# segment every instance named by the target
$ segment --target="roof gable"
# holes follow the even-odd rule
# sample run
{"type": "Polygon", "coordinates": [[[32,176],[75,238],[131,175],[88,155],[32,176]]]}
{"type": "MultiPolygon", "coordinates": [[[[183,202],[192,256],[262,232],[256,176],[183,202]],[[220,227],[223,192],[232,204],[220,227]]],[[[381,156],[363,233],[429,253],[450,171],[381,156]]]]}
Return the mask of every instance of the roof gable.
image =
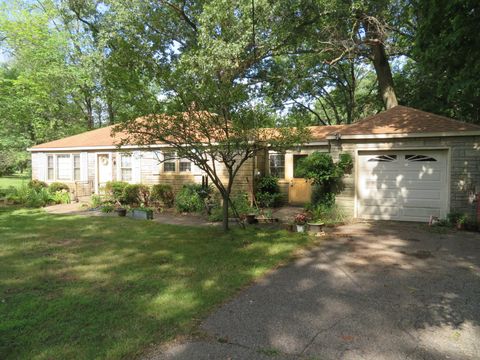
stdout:
{"type": "Polygon", "coordinates": [[[399,134],[415,134],[438,133],[452,133],[472,131],[480,131],[480,126],[451,119],[446,117],[404,106],[398,106],[369,117],[362,120],[333,133],[332,135],[338,134],[343,135],[368,135],[399,134]]]}

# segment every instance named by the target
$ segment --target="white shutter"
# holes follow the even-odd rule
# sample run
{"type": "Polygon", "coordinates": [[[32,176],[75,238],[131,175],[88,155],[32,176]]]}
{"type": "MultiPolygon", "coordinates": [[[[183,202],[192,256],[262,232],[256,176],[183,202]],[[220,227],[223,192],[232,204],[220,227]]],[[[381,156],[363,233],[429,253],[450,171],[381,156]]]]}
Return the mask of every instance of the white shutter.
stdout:
{"type": "Polygon", "coordinates": [[[88,154],[87,152],[83,152],[81,153],[80,154],[80,180],[83,181],[88,181],[88,154]]]}
{"type": "MultiPolygon", "coordinates": [[[[115,168],[116,174],[116,180],[118,181],[122,181],[121,174],[121,156],[122,156],[120,152],[118,152],[115,154],[116,156],[116,170],[115,168]]],[[[114,154],[112,154],[113,157],[114,154]]]]}
{"type": "Polygon", "coordinates": [[[163,152],[157,150],[153,152],[152,153],[153,158],[152,173],[155,174],[161,174],[162,164],[163,159],[164,161],[163,152]]]}
{"type": "Polygon", "coordinates": [[[36,168],[36,175],[38,180],[45,181],[47,180],[47,168],[48,166],[47,161],[47,157],[45,153],[33,153],[32,156],[32,167],[36,168]]]}
{"type": "Polygon", "coordinates": [[[132,183],[141,183],[141,151],[133,151],[132,154],[132,183]]]}

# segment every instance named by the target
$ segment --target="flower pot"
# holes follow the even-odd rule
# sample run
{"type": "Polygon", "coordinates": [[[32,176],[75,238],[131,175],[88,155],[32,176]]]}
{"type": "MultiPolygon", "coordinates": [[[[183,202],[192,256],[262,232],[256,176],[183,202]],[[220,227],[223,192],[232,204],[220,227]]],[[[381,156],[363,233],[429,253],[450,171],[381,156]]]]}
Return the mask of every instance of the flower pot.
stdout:
{"type": "Polygon", "coordinates": [[[118,216],[123,217],[125,217],[127,212],[127,210],[123,208],[119,208],[121,209],[116,209],[116,211],[118,215],[118,216]]]}
{"type": "Polygon", "coordinates": [[[256,217],[256,215],[254,214],[248,214],[246,215],[245,216],[246,222],[249,224],[253,224],[257,222],[256,217]]]}
{"type": "Polygon", "coordinates": [[[458,222],[456,225],[457,230],[464,230],[465,228],[465,223],[458,222]]]}
{"type": "Polygon", "coordinates": [[[152,210],[148,210],[134,209],[132,213],[133,218],[146,220],[150,220],[153,219],[153,212],[152,210]]]}
{"type": "Polygon", "coordinates": [[[301,232],[301,233],[305,232],[305,226],[304,224],[302,225],[297,224],[296,226],[297,232],[301,232]]]}
{"type": "Polygon", "coordinates": [[[322,231],[324,224],[325,223],[308,223],[308,232],[311,233],[318,233],[322,232],[322,231]]]}

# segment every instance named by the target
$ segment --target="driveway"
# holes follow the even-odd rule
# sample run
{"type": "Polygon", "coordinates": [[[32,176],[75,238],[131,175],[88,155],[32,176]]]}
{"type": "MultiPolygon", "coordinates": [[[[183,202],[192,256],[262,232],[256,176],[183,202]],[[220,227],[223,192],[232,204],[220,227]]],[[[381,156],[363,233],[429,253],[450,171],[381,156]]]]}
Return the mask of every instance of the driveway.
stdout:
{"type": "Polygon", "coordinates": [[[480,234],[476,233],[447,231],[413,223],[375,222],[354,224],[337,228],[329,239],[325,240],[321,246],[290,265],[277,270],[244,291],[210,315],[201,325],[202,334],[196,339],[175,344],[150,354],[149,359],[454,359],[480,359],[480,234]]]}

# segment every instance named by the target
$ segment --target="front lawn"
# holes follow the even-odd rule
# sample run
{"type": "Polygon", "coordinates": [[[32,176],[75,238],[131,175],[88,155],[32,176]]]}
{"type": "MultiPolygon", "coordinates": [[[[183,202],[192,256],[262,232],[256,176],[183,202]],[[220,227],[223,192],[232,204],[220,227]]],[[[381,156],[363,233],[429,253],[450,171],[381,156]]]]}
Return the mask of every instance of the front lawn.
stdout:
{"type": "Polygon", "coordinates": [[[19,187],[23,184],[28,182],[29,178],[27,175],[19,174],[16,174],[8,176],[0,177],[0,189],[11,187],[19,187]]]}
{"type": "Polygon", "coordinates": [[[168,340],[178,335],[191,333],[201,317],[246,284],[291,255],[294,249],[307,243],[307,237],[281,231],[253,230],[237,229],[226,235],[216,228],[182,227],[115,217],[90,217],[50,215],[40,210],[19,210],[0,208],[0,359],[83,359],[131,357],[142,352],[148,345],[168,340]]]}

